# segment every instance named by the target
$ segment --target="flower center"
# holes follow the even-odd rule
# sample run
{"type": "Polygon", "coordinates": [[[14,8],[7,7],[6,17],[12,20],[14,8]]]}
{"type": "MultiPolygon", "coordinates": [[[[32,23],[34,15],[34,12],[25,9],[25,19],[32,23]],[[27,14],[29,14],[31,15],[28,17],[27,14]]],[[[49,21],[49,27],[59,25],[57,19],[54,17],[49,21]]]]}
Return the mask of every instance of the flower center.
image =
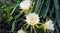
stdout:
{"type": "Polygon", "coordinates": [[[27,6],[26,2],[25,4],[22,5],[27,6]]]}
{"type": "Polygon", "coordinates": [[[48,25],[46,23],[48,22],[44,23],[46,24],[43,24],[43,28],[46,29],[48,28],[46,26],[48,25]]]}
{"type": "Polygon", "coordinates": [[[35,18],[33,17],[30,18],[30,23],[33,24],[34,24],[35,20],[35,18]]]}

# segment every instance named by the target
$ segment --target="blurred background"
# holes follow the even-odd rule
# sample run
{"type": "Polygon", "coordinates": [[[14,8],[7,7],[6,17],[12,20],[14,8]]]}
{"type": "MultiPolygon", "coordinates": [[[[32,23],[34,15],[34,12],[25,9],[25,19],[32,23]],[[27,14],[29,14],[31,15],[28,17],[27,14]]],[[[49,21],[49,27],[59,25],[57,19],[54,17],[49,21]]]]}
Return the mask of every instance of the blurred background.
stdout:
{"type": "MultiPolygon", "coordinates": [[[[24,30],[26,27],[24,24],[26,24],[23,22],[26,22],[22,20],[25,20],[25,13],[20,11],[22,10],[20,9],[18,4],[19,4],[24,0],[0,0],[0,33],[14,33],[12,32],[16,33],[20,28],[21,30],[21,26],[24,30]]],[[[32,12],[34,12],[38,14],[40,16],[42,16],[41,20],[46,20],[44,19],[49,18],[53,20],[54,22],[55,27],[54,25],[54,27],[55,29],[53,33],[60,33],[60,0],[30,0],[34,2],[31,2],[35,4],[34,5],[32,9],[32,12]]],[[[37,32],[38,33],[43,33],[43,30],[40,30],[36,28],[37,32]]],[[[26,31],[29,33],[30,33],[30,26],[26,31]]],[[[34,32],[33,31],[33,33],[34,33],[34,32]]]]}

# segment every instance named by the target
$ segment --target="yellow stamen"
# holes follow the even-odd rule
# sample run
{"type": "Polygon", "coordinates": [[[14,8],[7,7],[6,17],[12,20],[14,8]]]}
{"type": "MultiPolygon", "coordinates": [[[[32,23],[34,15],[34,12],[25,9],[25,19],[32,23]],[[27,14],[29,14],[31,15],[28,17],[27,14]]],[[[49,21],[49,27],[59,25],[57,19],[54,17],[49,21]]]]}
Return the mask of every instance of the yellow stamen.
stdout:
{"type": "Polygon", "coordinates": [[[33,17],[30,18],[30,22],[32,25],[35,21],[35,18],[33,17]]]}

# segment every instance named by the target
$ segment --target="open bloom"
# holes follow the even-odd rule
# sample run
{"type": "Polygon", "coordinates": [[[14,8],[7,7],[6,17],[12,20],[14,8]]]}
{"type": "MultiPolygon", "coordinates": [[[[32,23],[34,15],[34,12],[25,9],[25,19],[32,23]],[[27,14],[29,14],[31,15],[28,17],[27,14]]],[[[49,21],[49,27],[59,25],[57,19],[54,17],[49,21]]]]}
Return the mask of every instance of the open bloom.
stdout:
{"type": "Polygon", "coordinates": [[[50,20],[43,25],[44,29],[54,30],[54,26],[53,21],[50,20]]]}
{"type": "Polygon", "coordinates": [[[25,33],[22,29],[20,31],[19,29],[17,33],[25,33]]]}
{"type": "Polygon", "coordinates": [[[31,1],[27,0],[25,0],[21,2],[19,8],[20,6],[20,9],[26,10],[30,10],[29,9],[31,5],[31,1]]]}
{"type": "Polygon", "coordinates": [[[29,13],[31,14],[26,15],[26,20],[25,20],[28,24],[33,25],[40,23],[39,22],[39,16],[38,15],[34,13],[29,13]]]}

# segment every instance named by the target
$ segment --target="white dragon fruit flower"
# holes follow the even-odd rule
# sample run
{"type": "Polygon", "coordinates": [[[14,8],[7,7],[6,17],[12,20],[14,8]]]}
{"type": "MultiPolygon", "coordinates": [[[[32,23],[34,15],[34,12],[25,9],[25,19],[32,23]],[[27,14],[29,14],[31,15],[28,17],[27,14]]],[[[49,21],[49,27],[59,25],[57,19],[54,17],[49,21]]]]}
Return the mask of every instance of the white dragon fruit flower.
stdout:
{"type": "Polygon", "coordinates": [[[54,29],[54,25],[52,20],[50,19],[49,21],[44,24],[44,29],[48,29],[53,31],[54,29]]]}
{"type": "Polygon", "coordinates": [[[39,24],[39,16],[38,15],[34,13],[29,13],[31,14],[26,15],[26,20],[24,20],[28,23],[26,24],[32,25],[39,24]]]}
{"type": "Polygon", "coordinates": [[[30,10],[29,9],[31,5],[31,1],[29,0],[25,0],[21,2],[19,8],[20,6],[20,9],[26,10],[30,10]]]}
{"type": "Polygon", "coordinates": [[[18,30],[17,33],[25,33],[25,30],[24,32],[21,28],[21,30],[18,30]]]}

